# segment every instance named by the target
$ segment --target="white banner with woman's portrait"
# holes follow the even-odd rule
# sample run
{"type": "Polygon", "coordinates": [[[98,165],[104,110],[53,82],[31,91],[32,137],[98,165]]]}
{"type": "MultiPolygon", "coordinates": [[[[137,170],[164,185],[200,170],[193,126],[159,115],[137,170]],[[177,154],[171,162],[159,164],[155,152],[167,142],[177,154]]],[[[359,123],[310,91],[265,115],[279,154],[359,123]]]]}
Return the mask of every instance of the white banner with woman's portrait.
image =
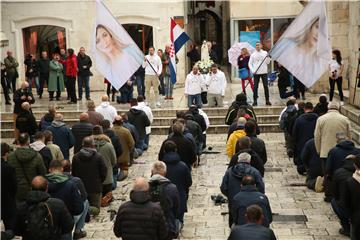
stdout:
{"type": "Polygon", "coordinates": [[[303,10],[290,25],[269,53],[272,59],[277,61],[282,65],[307,87],[311,87],[322,75],[328,68],[329,61],[331,60],[331,47],[328,35],[328,28],[326,14],[326,7],[324,1],[318,1],[314,0],[309,2],[303,10]]]}
{"type": "Polygon", "coordinates": [[[102,2],[98,0],[96,3],[96,16],[92,43],[92,47],[96,62],[96,70],[100,73],[117,89],[123,86],[138,69],[144,60],[144,55],[133,40],[122,26],[112,15],[102,2]]]}

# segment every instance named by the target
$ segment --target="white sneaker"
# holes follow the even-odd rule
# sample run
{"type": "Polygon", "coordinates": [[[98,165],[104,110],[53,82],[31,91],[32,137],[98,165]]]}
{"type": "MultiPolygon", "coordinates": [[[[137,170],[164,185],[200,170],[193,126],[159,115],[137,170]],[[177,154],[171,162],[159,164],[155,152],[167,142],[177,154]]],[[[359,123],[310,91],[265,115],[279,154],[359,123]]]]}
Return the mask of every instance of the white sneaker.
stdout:
{"type": "Polygon", "coordinates": [[[157,102],[156,105],[156,107],[160,108],[161,107],[161,103],[159,102],[157,102]]]}
{"type": "Polygon", "coordinates": [[[342,102],[341,100],[340,105],[343,106],[344,104],[343,100],[342,102]]]}

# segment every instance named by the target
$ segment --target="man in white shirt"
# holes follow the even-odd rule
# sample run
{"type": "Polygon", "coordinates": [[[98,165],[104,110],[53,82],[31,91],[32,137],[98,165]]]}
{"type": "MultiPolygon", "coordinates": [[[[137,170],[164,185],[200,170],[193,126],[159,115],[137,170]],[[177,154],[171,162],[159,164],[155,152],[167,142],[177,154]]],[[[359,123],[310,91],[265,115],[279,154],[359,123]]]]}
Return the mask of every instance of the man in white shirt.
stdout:
{"type": "Polygon", "coordinates": [[[155,51],[154,47],[150,47],[149,50],[149,54],[145,56],[144,61],[142,65],[143,68],[145,68],[145,95],[149,102],[151,97],[150,93],[151,85],[153,88],[156,104],[159,108],[160,104],[159,99],[159,89],[158,91],[159,83],[159,77],[162,72],[162,62],[160,58],[156,53],[155,55],[155,51]]]}
{"type": "Polygon", "coordinates": [[[112,127],[116,116],[117,116],[117,111],[114,107],[110,105],[109,98],[107,95],[103,95],[101,99],[102,101],[102,103],[97,107],[96,107],[95,111],[103,115],[104,119],[109,120],[110,124],[110,127],[112,127]]]}
{"type": "Polygon", "coordinates": [[[145,129],[146,135],[144,140],[145,144],[149,147],[149,137],[151,133],[151,125],[153,122],[153,114],[151,108],[145,104],[143,96],[139,96],[137,97],[138,105],[133,107],[136,108],[136,109],[144,111],[148,118],[150,122],[150,126],[145,127],[145,129]]]}
{"type": "Polygon", "coordinates": [[[215,107],[216,105],[219,107],[223,107],[223,98],[225,94],[225,91],[227,83],[226,81],[225,74],[220,70],[219,70],[217,65],[213,64],[211,67],[211,71],[208,74],[206,78],[206,85],[208,90],[207,92],[207,96],[209,107],[215,107]]]}
{"type": "Polygon", "coordinates": [[[202,107],[201,92],[201,91],[205,84],[205,81],[202,75],[200,74],[199,69],[197,65],[194,65],[192,70],[187,76],[185,82],[185,94],[188,98],[188,107],[189,107],[194,104],[198,107],[202,107]]]}
{"type": "Polygon", "coordinates": [[[253,106],[257,106],[258,90],[258,89],[260,78],[262,79],[265,95],[266,105],[271,105],[271,102],[269,100],[269,93],[267,77],[268,71],[268,66],[267,66],[270,62],[267,51],[262,50],[262,46],[260,42],[256,42],[256,50],[255,52],[251,54],[248,65],[250,69],[254,76],[254,90],[253,95],[254,101],[253,106]]]}

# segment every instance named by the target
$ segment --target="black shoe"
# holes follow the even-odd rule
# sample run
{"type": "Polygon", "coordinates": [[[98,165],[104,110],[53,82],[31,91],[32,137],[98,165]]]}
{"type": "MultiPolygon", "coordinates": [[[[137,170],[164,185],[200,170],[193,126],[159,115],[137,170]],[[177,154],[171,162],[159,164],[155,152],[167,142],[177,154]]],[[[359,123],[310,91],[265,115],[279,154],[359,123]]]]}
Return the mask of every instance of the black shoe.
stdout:
{"type": "Polygon", "coordinates": [[[252,105],[253,106],[257,106],[257,102],[255,100],[252,105]]]}
{"type": "Polygon", "coordinates": [[[51,97],[49,101],[53,101],[53,97],[52,99],[51,97]]]}
{"type": "Polygon", "coordinates": [[[60,99],[60,97],[56,97],[56,101],[59,101],[60,99]]]}
{"type": "Polygon", "coordinates": [[[83,99],[81,98],[76,99],[79,101],[80,101],[83,99]]]}
{"type": "Polygon", "coordinates": [[[272,105],[270,101],[266,101],[266,105],[271,106],[272,105]]]}
{"type": "Polygon", "coordinates": [[[340,228],[339,230],[339,234],[349,237],[350,237],[350,232],[345,230],[343,229],[345,228],[340,228]]]}
{"type": "Polygon", "coordinates": [[[11,105],[11,102],[7,101],[4,103],[7,105],[11,105]]]}
{"type": "Polygon", "coordinates": [[[79,231],[74,231],[73,238],[74,239],[80,239],[86,237],[87,235],[86,231],[81,230],[79,231]]]}
{"type": "Polygon", "coordinates": [[[39,95],[39,99],[42,99],[42,95],[40,93],[39,95]]]}
{"type": "Polygon", "coordinates": [[[330,203],[332,199],[332,197],[330,196],[325,196],[324,199],[324,201],[330,203]]]}
{"type": "Polygon", "coordinates": [[[68,104],[76,104],[76,102],[70,101],[68,102],[66,103],[68,104]]]}
{"type": "Polygon", "coordinates": [[[90,97],[86,97],[86,100],[89,101],[92,99],[90,97]]]}

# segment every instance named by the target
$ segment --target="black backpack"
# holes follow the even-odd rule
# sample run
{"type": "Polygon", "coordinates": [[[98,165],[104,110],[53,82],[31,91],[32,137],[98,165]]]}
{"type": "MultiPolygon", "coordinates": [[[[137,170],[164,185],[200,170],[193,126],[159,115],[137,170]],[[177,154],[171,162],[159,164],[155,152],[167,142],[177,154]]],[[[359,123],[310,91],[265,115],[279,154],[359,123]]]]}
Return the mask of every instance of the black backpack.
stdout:
{"type": "Polygon", "coordinates": [[[168,218],[169,215],[171,210],[171,205],[170,200],[166,195],[165,191],[164,190],[165,186],[169,184],[168,182],[163,182],[155,180],[150,182],[150,191],[151,201],[154,202],[159,202],[162,209],[166,218],[168,218]]]}
{"type": "Polygon", "coordinates": [[[41,202],[37,204],[30,206],[28,210],[25,222],[27,235],[32,237],[31,238],[33,239],[50,240],[54,238],[55,232],[53,217],[50,209],[47,202],[45,201],[46,202],[41,202]]]}

